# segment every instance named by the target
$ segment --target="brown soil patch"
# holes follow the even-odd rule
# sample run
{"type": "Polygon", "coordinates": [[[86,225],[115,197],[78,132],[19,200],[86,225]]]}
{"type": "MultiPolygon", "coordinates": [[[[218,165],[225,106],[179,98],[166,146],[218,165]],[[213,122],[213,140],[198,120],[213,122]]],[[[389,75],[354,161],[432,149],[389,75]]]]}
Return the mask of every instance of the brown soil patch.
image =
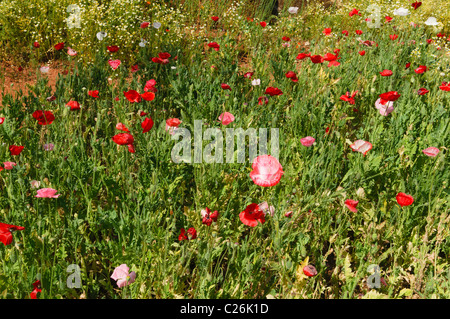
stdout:
{"type": "MultiPolygon", "coordinates": [[[[28,85],[35,85],[37,77],[37,72],[40,72],[38,67],[36,68],[29,66],[23,67],[6,62],[0,62],[0,107],[3,107],[2,101],[4,95],[9,94],[16,98],[17,92],[21,90],[25,96],[28,95],[29,90],[28,85]]],[[[54,89],[58,78],[58,74],[69,70],[69,64],[66,62],[58,61],[55,61],[44,64],[50,67],[49,72],[43,75],[48,77],[49,81],[48,84],[54,89]]]]}

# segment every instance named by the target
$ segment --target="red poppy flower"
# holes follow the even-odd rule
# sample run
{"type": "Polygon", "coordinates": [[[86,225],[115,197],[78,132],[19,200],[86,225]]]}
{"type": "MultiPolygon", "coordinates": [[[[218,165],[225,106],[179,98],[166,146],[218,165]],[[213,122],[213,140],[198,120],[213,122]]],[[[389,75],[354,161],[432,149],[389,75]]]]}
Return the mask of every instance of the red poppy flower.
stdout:
{"type": "Polygon", "coordinates": [[[414,73],[421,74],[427,71],[427,67],[423,65],[421,65],[413,71],[416,72],[414,73]]]}
{"type": "Polygon", "coordinates": [[[388,16],[385,16],[385,21],[389,23],[390,22],[391,22],[393,18],[388,16]]]}
{"type": "Polygon", "coordinates": [[[268,104],[268,100],[269,101],[267,97],[265,96],[260,97],[258,99],[258,103],[259,105],[268,104]]]}
{"type": "Polygon", "coordinates": [[[298,60],[302,60],[306,58],[311,56],[310,53],[299,53],[297,57],[295,58],[298,60]]]}
{"type": "Polygon", "coordinates": [[[289,77],[292,81],[293,82],[298,82],[298,79],[295,73],[296,72],[290,71],[285,74],[288,79],[289,77]]]}
{"type": "Polygon", "coordinates": [[[351,17],[354,15],[362,15],[358,12],[360,11],[356,9],[353,9],[349,14],[350,18],[351,17]]]}
{"type": "Polygon", "coordinates": [[[148,114],[147,112],[141,111],[140,112],[140,116],[142,117],[148,114]]]}
{"type": "Polygon", "coordinates": [[[150,101],[154,100],[155,96],[155,94],[154,93],[149,91],[149,92],[142,93],[141,96],[145,101],[150,101]]]}
{"type": "Polygon", "coordinates": [[[47,125],[51,124],[54,120],[55,118],[51,111],[47,111],[37,110],[32,115],[37,121],[38,119],[38,124],[43,125],[47,125]]]}
{"type": "Polygon", "coordinates": [[[148,22],[143,22],[140,24],[140,28],[147,28],[148,27],[150,23],[148,22]]]}
{"type": "Polygon", "coordinates": [[[324,57],[323,58],[324,61],[329,61],[328,67],[335,66],[339,66],[340,64],[340,63],[336,61],[341,58],[339,56],[338,58],[339,49],[336,49],[335,51],[336,55],[334,55],[330,53],[326,53],[324,57]]]}
{"type": "Polygon", "coordinates": [[[139,67],[137,64],[132,66],[131,67],[131,72],[134,73],[138,71],[139,67]]]}
{"type": "Polygon", "coordinates": [[[354,32],[358,35],[361,35],[363,33],[362,30],[357,30],[354,32]]]}
{"type": "Polygon", "coordinates": [[[88,91],[88,95],[92,96],[90,97],[98,98],[99,94],[99,91],[97,90],[90,90],[92,91],[88,91]]]}
{"type": "Polygon", "coordinates": [[[357,212],[357,207],[356,207],[359,202],[360,201],[356,201],[351,199],[347,199],[346,201],[345,199],[345,204],[349,210],[355,213],[357,212]]]}
{"type": "Polygon", "coordinates": [[[399,192],[396,196],[397,203],[402,207],[404,206],[408,206],[412,204],[414,202],[414,198],[410,195],[404,194],[406,193],[399,192]]]}
{"type": "Polygon", "coordinates": [[[65,105],[71,108],[71,110],[79,110],[81,108],[79,103],[76,101],[70,101],[65,105]]]}
{"type": "Polygon", "coordinates": [[[442,82],[441,86],[439,88],[444,91],[450,91],[450,82],[446,83],[448,82],[442,82]]]}
{"type": "Polygon", "coordinates": [[[439,32],[436,36],[440,38],[445,37],[445,34],[440,33],[439,32]]]}
{"type": "Polygon", "coordinates": [[[157,92],[157,89],[155,88],[156,82],[156,80],[152,79],[148,81],[147,81],[145,85],[144,90],[145,92],[149,91],[155,93],[157,92]]]}
{"type": "Polygon", "coordinates": [[[351,96],[350,93],[351,92],[346,92],[346,94],[341,96],[340,99],[347,102],[352,105],[356,104],[355,103],[355,99],[354,98],[358,91],[354,91],[356,92],[352,92],[351,96]]]}
{"type": "Polygon", "coordinates": [[[393,35],[389,35],[389,38],[392,40],[396,40],[398,37],[398,35],[394,34],[393,35]]]}
{"type": "Polygon", "coordinates": [[[389,101],[396,101],[400,96],[400,94],[396,91],[390,91],[379,95],[380,99],[381,98],[380,102],[383,106],[384,105],[389,101]]]}
{"type": "Polygon", "coordinates": [[[225,90],[230,90],[231,92],[231,88],[228,84],[222,83],[221,86],[222,89],[225,90]]]}
{"type": "Polygon", "coordinates": [[[284,36],[283,35],[282,40],[288,42],[292,40],[288,37],[286,36],[284,36]]]}
{"type": "Polygon", "coordinates": [[[169,60],[167,59],[162,59],[159,57],[154,57],[153,59],[152,57],[152,62],[162,64],[168,64],[169,62],[169,60]]]}
{"type": "Polygon", "coordinates": [[[323,34],[327,36],[331,34],[332,30],[331,28],[325,28],[322,32],[323,34]]]}
{"type": "Polygon", "coordinates": [[[265,221],[265,215],[263,211],[259,208],[258,204],[253,203],[249,205],[248,205],[245,210],[240,213],[239,215],[241,222],[248,226],[253,227],[257,226],[259,221],[262,225],[265,221]]]}
{"type": "Polygon", "coordinates": [[[261,27],[265,28],[267,24],[265,21],[261,21],[263,22],[260,22],[261,27]]]}
{"type": "Polygon", "coordinates": [[[384,69],[386,70],[384,70],[381,72],[379,72],[381,76],[388,76],[386,77],[391,76],[393,75],[393,72],[390,70],[384,69]]]}
{"type": "Polygon", "coordinates": [[[364,51],[359,51],[358,53],[362,56],[364,56],[366,52],[364,51]]]}
{"type": "Polygon", "coordinates": [[[0,223],[0,240],[4,245],[8,245],[12,243],[13,238],[12,234],[14,231],[18,231],[26,229],[25,228],[21,226],[12,225],[3,223],[0,223]]]}
{"type": "Polygon", "coordinates": [[[253,76],[254,72],[246,72],[244,75],[245,78],[251,78],[253,76]]]}
{"type": "Polygon", "coordinates": [[[19,155],[22,151],[24,148],[24,146],[20,146],[12,145],[9,147],[10,154],[13,155],[19,155]]]}
{"type": "Polygon", "coordinates": [[[128,133],[120,133],[112,137],[112,139],[116,144],[121,145],[127,145],[132,144],[134,143],[134,139],[132,135],[128,133]]]}
{"type": "Polygon", "coordinates": [[[321,63],[323,63],[324,59],[321,55],[312,55],[314,56],[310,56],[310,58],[311,62],[316,64],[321,63]]]}
{"type": "Polygon", "coordinates": [[[186,240],[194,239],[197,238],[197,233],[195,229],[196,228],[190,227],[192,228],[189,228],[187,232],[186,232],[184,228],[181,228],[180,234],[178,238],[179,241],[186,240]]]}
{"type": "Polygon", "coordinates": [[[126,132],[129,132],[129,130],[123,123],[119,123],[117,124],[116,125],[116,129],[126,132]]]}
{"type": "Polygon", "coordinates": [[[215,22],[217,22],[219,19],[220,18],[216,16],[212,16],[211,19],[215,22]]]}
{"type": "Polygon", "coordinates": [[[434,41],[432,39],[428,39],[425,41],[429,44],[430,44],[434,41]]]}
{"type": "Polygon", "coordinates": [[[0,125],[4,123],[5,118],[4,117],[0,117],[0,125]]]}
{"type": "Polygon", "coordinates": [[[128,144],[127,147],[128,147],[128,151],[131,153],[135,153],[135,149],[133,144],[128,144]]]}
{"type": "Polygon", "coordinates": [[[211,42],[209,43],[208,44],[208,45],[210,48],[214,48],[214,50],[219,51],[220,47],[220,45],[216,42],[211,42]]]}
{"type": "Polygon", "coordinates": [[[132,103],[139,102],[141,101],[141,97],[139,93],[137,91],[133,90],[130,90],[126,92],[125,91],[123,92],[125,97],[126,97],[128,101],[132,103]]]}
{"type": "Polygon", "coordinates": [[[53,47],[57,50],[61,50],[63,49],[65,44],[63,43],[65,42],[62,42],[57,44],[53,47]]]}
{"type": "Polygon", "coordinates": [[[145,133],[147,132],[153,127],[154,123],[151,117],[149,119],[147,116],[141,124],[142,129],[143,127],[143,133],[145,133]]]}
{"type": "Polygon", "coordinates": [[[405,69],[408,69],[410,67],[411,63],[407,63],[405,66],[405,69]]]}
{"type": "Polygon", "coordinates": [[[119,47],[117,46],[107,46],[107,50],[112,53],[117,52],[119,49],[119,47]]]}
{"type": "Polygon", "coordinates": [[[315,267],[311,265],[308,265],[303,268],[303,272],[306,276],[311,277],[315,276],[317,275],[317,271],[315,267]]]}
{"type": "Polygon", "coordinates": [[[283,94],[283,92],[278,88],[272,87],[268,87],[265,92],[265,94],[267,94],[271,96],[275,96],[276,95],[278,96],[283,94]]]}
{"type": "Polygon", "coordinates": [[[177,118],[170,118],[166,120],[166,125],[170,127],[177,127],[181,124],[181,120],[180,120],[177,118]]]}
{"type": "Polygon", "coordinates": [[[33,45],[35,48],[39,48],[40,46],[39,42],[34,42],[33,45]]]}
{"type": "Polygon", "coordinates": [[[350,35],[349,34],[349,31],[345,30],[343,30],[342,33],[343,34],[346,36],[350,35]]]}
{"type": "Polygon", "coordinates": [[[418,91],[418,95],[424,95],[430,92],[428,91],[430,90],[428,90],[424,88],[420,88],[418,91]]]}
{"type": "Polygon", "coordinates": [[[218,216],[218,212],[217,210],[212,213],[208,207],[206,207],[204,211],[203,209],[201,213],[202,215],[202,224],[209,226],[213,223],[211,222],[217,222],[218,216]]]}
{"type": "Polygon", "coordinates": [[[40,280],[36,280],[33,284],[34,289],[33,290],[30,294],[30,298],[33,299],[37,299],[37,293],[42,291],[40,287],[41,287],[41,285],[40,280]]]}
{"type": "Polygon", "coordinates": [[[419,2],[417,1],[411,4],[412,6],[415,10],[422,5],[422,2],[419,2]]]}

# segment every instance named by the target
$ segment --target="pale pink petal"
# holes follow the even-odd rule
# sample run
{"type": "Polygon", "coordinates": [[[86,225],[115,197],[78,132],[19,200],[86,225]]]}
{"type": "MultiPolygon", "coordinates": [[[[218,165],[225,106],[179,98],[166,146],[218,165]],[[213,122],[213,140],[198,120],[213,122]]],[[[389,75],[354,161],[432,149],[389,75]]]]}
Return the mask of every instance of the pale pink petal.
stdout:
{"type": "Polygon", "coordinates": [[[306,136],[308,137],[301,138],[300,141],[302,145],[308,147],[312,146],[315,141],[315,138],[314,138],[310,136],[306,136]]]}
{"type": "Polygon", "coordinates": [[[438,148],[434,147],[429,147],[421,151],[426,155],[432,157],[438,156],[436,155],[441,151],[438,148]]]}

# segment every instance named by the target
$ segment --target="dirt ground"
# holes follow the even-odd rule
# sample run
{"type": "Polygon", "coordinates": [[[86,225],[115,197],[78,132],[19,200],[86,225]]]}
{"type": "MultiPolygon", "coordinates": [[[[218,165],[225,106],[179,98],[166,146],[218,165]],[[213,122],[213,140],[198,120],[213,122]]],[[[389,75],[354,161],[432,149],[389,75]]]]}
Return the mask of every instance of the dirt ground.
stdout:
{"type": "MultiPolygon", "coordinates": [[[[3,99],[3,95],[10,94],[14,96],[17,96],[17,91],[22,90],[25,96],[28,95],[29,89],[27,85],[34,85],[37,78],[37,72],[40,72],[38,68],[34,68],[30,66],[23,67],[6,62],[0,62],[0,108],[3,107],[2,101],[3,99]]],[[[54,90],[59,73],[67,72],[69,64],[59,61],[47,63],[46,65],[50,67],[49,72],[45,74],[49,79],[49,84],[54,90]]]]}

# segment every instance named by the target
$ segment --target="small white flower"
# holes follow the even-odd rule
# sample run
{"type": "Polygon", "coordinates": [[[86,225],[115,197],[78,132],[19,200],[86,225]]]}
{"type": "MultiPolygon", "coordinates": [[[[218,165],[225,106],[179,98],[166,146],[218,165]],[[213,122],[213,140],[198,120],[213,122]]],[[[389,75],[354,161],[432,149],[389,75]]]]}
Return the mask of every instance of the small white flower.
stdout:
{"type": "Polygon", "coordinates": [[[171,69],[176,69],[176,66],[171,66],[171,69]]]}
{"type": "Polygon", "coordinates": [[[289,7],[288,10],[288,12],[292,14],[296,14],[297,13],[299,8],[297,7],[289,7]]]}
{"type": "Polygon", "coordinates": [[[429,17],[427,20],[426,22],[425,20],[425,24],[430,26],[434,26],[438,25],[437,19],[434,17],[429,17]]]}
{"type": "Polygon", "coordinates": [[[252,86],[253,84],[255,86],[260,85],[261,80],[259,79],[256,79],[252,80],[251,84],[252,82],[252,86]]]}

